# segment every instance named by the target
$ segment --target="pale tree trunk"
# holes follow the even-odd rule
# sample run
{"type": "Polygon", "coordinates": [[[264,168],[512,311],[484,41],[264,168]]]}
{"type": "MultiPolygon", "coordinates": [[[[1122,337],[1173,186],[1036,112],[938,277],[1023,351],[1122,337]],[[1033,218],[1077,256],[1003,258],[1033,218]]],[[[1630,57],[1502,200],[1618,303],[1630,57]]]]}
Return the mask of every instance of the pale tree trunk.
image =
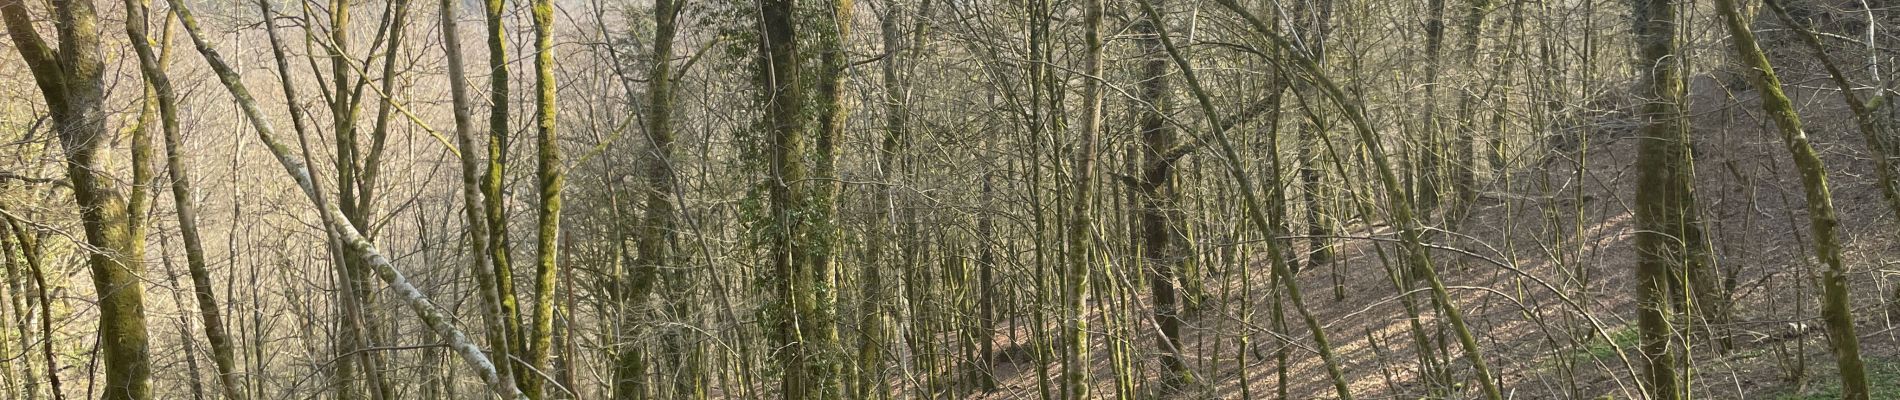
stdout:
{"type": "MultiPolygon", "coordinates": [[[[482,173],[478,155],[487,150],[477,146],[471,112],[473,105],[468,90],[467,78],[456,16],[456,3],[451,0],[441,0],[439,4],[441,16],[440,21],[454,117],[454,126],[462,184],[462,196],[465,218],[469,233],[469,269],[478,289],[480,310],[491,358],[507,359],[510,344],[495,284],[494,271],[490,266],[488,222],[481,191],[482,173]]],[[[502,386],[515,387],[509,361],[493,364],[497,371],[496,377],[502,386]]]]}

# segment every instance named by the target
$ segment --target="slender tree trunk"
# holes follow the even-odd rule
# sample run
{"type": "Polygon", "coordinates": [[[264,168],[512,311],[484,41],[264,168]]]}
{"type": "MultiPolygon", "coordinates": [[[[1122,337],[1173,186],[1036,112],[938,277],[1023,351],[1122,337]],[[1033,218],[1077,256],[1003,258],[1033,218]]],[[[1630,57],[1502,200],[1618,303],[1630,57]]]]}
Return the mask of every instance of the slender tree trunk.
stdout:
{"type": "MultiPolygon", "coordinates": [[[[1334,228],[1326,218],[1323,205],[1324,175],[1320,166],[1322,142],[1330,129],[1322,107],[1306,107],[1298,124],[1297,153],[1300,160],[1298,171],[1308,239],[1307,268],[1314,268],[1330,263],[1333,257],[1331,242],[1327,237],[1333,235],[1334,228]]],[[[1326,42],[1331,31],[1332,0],[1318,0],[1297,3],[1297,21],[1304,22],[1296,29],[1315,62],[1325,66],[1327,50],[1326,42]]],[[[1292,86],[1300,98],[1311,99],[1319,97],[1314,84],[1305,79],[1296,79],[1292,86]]],[[[1299,265],[1294,264],[1294,273],[1301,271],[1299,265]]]]}
{"type": "Polygon", "coordinates": [[[27,230],[24,222],[14,218],[12,214],[3,214],[4,221],[11,229],[15,242],[19,244],[21,257],[31,277],[34,288],[34,301],[38,303],[40,311],[39,324],[41,343],[40,347],[48,385],[48,391],[54,400],[63,400],[64,396],[53,339],[53,303],[50,296],[45,272],[42,265],[40,237],[27,230]]]}
{"type": "MultiPolygon", "coordinates": [[[[1241,159],[1236,148],[1225,134],[1230,127],[1215,110],[1212,100],[1196,76],[1196,70],[1173,42],[1166,30],[1158,27],[1157,32],[1164,48],[1182,72],[1182,76],[1209,123],[1209,135],[1213,137],[1225,167],[1238,184],[1237,191],[1241,194],[1243,211],[1248,222],[1264,236],[1274,235],[1282,221],[1274,221],[1260,200],[1251,174],[1239,164],[1241,159]]],[[[1305,306],[1303,294],[1291,267],[1284,257],[1286,249],[1282,248],[1283,241],[1265,240],[1274,280],[1285,289],[1284,295],[1292,304],[1311,332],[1315,345],[1338,397],[1343,400],[1350,400],[1354,397],[1322,325],[1314,314],[1305,306]]],[[[1244,17],[1258,33],[1276,38],[1274,31],[1232,0],[1219,0],[1222,6],[1244,17]]],[[[1158,18],[1158,13],[1146,2],[1141,2],[1145,12],[1152,18],[1158,18]]],[[[1289,47],[1281,43],[1287,52],[1300,51],[1289,47]]]]}
{"type": "Polygon", "coordinates": [[[25,248],[27,240],[15,240],[16,237],[24,238],[23,233],[15,232],[10,218],[0,218],[0,262],[6,266],[6,274],[9,303],[14,311],[14,322],[18,336],[20,368],[23,385],[21,392],[26,400],[37,400],[39,396],[39,381],[32,362],[33,338],[29,327],[33,319],[32,302],[25,292],[29,285],[23,272],[24,259],[29,250],[25,248]],[[16,257],[15,247],[20,247],[19,256],[16,257]]]}
{"type": "MultiPolygon", "coordinates": [[[[1459,91],[1458,115],[1453,122],[1457,124],[1458,130],[1451,144],[1451,179],[1456,202],[1453,207],[1459,210],[1448,218],[1455,223],[1476,200],[1475,149],[1475,139],[1478,123],[1475,116],[1482,101],[1481,91],[1468,87],[1459,91]]],[[[1480,70],[1479,46],[1484,22],[1493,7],[1492,0],[1469,0],[1461,26],[1464,36],[1458,50],[1461,64],[1469,72],[1467,76],[1477,76],[1476,72],[1480,70]]],[[[1467,84],[1476,84],[1473,80],[1467,84]]]]}
{"type": "Polygon", "coordinates": [[[502,324],[510,346],[505,349],[496,349],[498,358],[509,364],[516,385],[525,387],[527,381],[533,379],[528,365],[515,362],[517,355],[526,355],[527,345],[519,324],[521,320],[511,261],[507,211],[503,191],[510,137],[509,114],[509,73],[504,21],[505,5],[504,0],[486,0],[485,4],[490,85],[490,110],[486,169],[482,184],[482,188],[489,238],[487,242],[502,324]]]}
{"type": "MultiPolygon", "coordinates": [[[[1157,15],[1135,20],[1133,31],[1145,56],[1139,90],[1140,102],[1148,105],[1139,117],[1142,162],[1137,177],[1139,235],[1144,267],[1153,297],[1154,319],[1159,328],[1158,346],[1163,367],[1167,369],[1166,381],[1178,384],[1192,384],[1195,376],[1182,359],[1180,332],[1183,324],[1177,294],[1177,271],[1186,258],[1177,249],[1185,228],[1178,223],[1183,217],[1178,206],[1179,195],[1174,164],[1184,152],[1178,151],[1174,128],[1167,125],[1165,114],[1170,108],[1169,60],[1161,43],[1159,27],[1166,22],[1157,15]]],[[[1165,0],[1148,0],[1154,8],[1165,8],[1165,0]]]]}
{"type": "Polygon", "coordinates": [[[1732,43],[1741,59],[1754,72],[1751,81],[1760,93],[1763,109],[1773,120],[1801,175],[1817,258],[1828,267],[1822,278],[1822,314],[1842,381],[1841,398],[1849,400],[1862,400],[1870,398],[1869,384],[1859,348],[1859,341],[1851,308],[1847,276],[1852,272],[1842,259],[1842,251],[1836,228],[1839,223],[1832,201],[1824,163],[1810,143],[1798,114],[1789,98],[1784,94],[1781,83],[1773,67],[1757,43],[1748,21],[1742,16],[1734,0],[1717,0],[1715,5],[1723,16],[1732,43]]]}
{"type": "MultiPolygon", "coordinates": [[[[1477,341],[1458,306],[1451,302],[1449,291],[1432,265],[1432,259],[1424,242],[1423,226],[1387,158],[1379,135],[1372,126],[1362,105],[1353,103],[1345,92],[1327,76],[1316,61],[1303,55],[1298,48],[1232,0],[1217,0],[1221,5],[1240,15],[1256,32],[1286,51],[1295,67],[1313,81],[1327,98],[1340,109],[1363,143],[1373,171],[1385,191],[1386,205],[1391,214],[1391,223],[1398,228],[1404,255],[1430,286],[1432,295],[1456,334],[1474,371],[1474,379],[1478,382],[1486,398],[1493,400],[1503,400],[1503,395],[1477,341]]],[[[1176,56],[1177,62],[1185,64],[1185,59],[1176,56]]],[[[1298,296],[1290,290],[1289,296],[1298,296]]],[[[1203,92],[1196,97],[1206,97],[1203,92]]],[[[1212,101],[1202,100],[1205,105],[1212,101]]]]}
{"type": "MultiPolygon", "coordinates": [[[[509,355],[510,344],[497,292],[494,271],[490,266],[489,224],[481,193],[483,178],[478,153],[486,150],[477,146],[471,112],[473,105],[470,97],[456,14],[457,3],[452,0],[439,0],[441,26],[454,118],[454,126],[462,184],[462,196],[465,220],[469,230],[469,269],[478,289],[479,303],[490,358],[506,359],[509,355]]],[[[510,361],[494,364],[503,386],[514,387],[510,361]]]]}
{"type": "Polygon", "coordinates": [[[889,7],[881,19],[880,31],[886,55],[881,64],[885,94],[885,126],[878,156],[878,170],[885,184],[881,190],[878,215],[872,234],[865,238],[870,259],[862,268],[860,276],[860,300],[864,306],[859,322],[861,333],[858,349],[857,380],[854,384],[856,399],[872,399],[885,397],[889,389],[883,373],[884,353],[892,339],[889,323],[892,310],[884,281],[884,270],[908,270],[904,268],[888,268],[886,260],[895,260],[900,257],[887,257],[888,245],[893,240],[903,243],[912,239],[900,225],[909,226],[915,223],[901,193],[902,179],[909,176],[910,104],[912,86],[905,72],[918,62],[932,0],[922,0],[916,7],[911,41],[906,44],[899,28],[903,14],[901,7],[889,7]]]}
{"type": "Polygon", "coordinates": [[[215,297],[203,244],[197,224],[197,205],[192,196],[190,171],[185,164],[185,154],[177,114],[177,99],[167,71],[170,49],[170,17],[164,18],[166,35],[159,51],[154,51],[148,27],[149,16],[146,2],[129,0],[124,3],[128,14],[125,28],[147,83],[154,89],[166,150],[165,162],[181,236],[185,246],[188,272],[211,352],[211,356],[224,396],[229,399],[246,399],[237,382],[233,341],[227,332],[220,308],[215,297]]]}
{"type": "Polygon", "coordinates": [[[1081,80],[1083,84],[1083,122],[1077,135],[1070,179],[1069,213],[1066,227],[1070,259],[1064,274],[1065,326],[1067,330],[1065,339],[1066,358],[1070,364],[1063,382],[1071,400],[1090,399],[1092,359],[1090,355],[1087,320],[1090,271],[1096,252],[1093,236],[1092,198],[1097,147],[1096,136],[1102,129],[1104,94],[1100,77],[1104,76],[1104,58],[1103,19],[1105,11],[1104,0],[1090,0],[1084,4],[1085,52],[1081,80]]]}
{"type": "MultiPolygon", "coordinates": [[[[647,80],[646,131],[652,151],[648,156],[642,174],[648,188],[644,198],[646,213],[642,221],[637,246],[638,256],[633,276],[628,279],[623,311],[637,314],[662,270],[669,270],[680,261],[673,253],[673,244],[676,240],[677,212],[672,200],[677,190],[673,171],[674,153],[673,101],[673,50],[680,5],[670,0],[655,1],[653,10],[655,21],[654,51],[647,80]]],[[[616,356],[614,392],[617,399],[643,396],[646,371],[645,358],[639,346],[625,346],[616,356]]],[[[683,370],[681,393],[675,395],[693,398],[704,397],[702,380],[683,370]]],[[[684,274],[669,271],[669,277],[684,274]]]]}
{"type": "Polygon", "coordinates": [[[533,0],[531,4],[532,23],[535,34],[535,54],[534,58],[537,147],[537,173],[539,206],[537,216],[537,265],[534,290],[535,306],[532,317],[532,332],[527,359],[528,367],[541,372],[522,375],[527,378],[522,384],[530,399],[545,398],[544,388],[553,346],[553,316],[556,307],[555,288],[559,273],[558,259],[561,204],[561,193],[565,180],[556,127],[556,85],[554,76],[552,44],[553,7],[552,0],[533,0]]]}
{"type": "Polygon", "coordinates": [[[1445,23],[1446,0],[1429,0],[1425,25],[1425,67],[1424,97],[1422,104],[1423,143],[1419,144],[1420,152],[1413,178],[1415,184],[1413,190],[1418,210],[1426,214],[1434,213],[1441,201],[1440,194],[1443,177],[1442,171],[1446,148],[1441,144],[1443,126],[1438,107],[1438,95],[1440,91],[1445,23]]]}

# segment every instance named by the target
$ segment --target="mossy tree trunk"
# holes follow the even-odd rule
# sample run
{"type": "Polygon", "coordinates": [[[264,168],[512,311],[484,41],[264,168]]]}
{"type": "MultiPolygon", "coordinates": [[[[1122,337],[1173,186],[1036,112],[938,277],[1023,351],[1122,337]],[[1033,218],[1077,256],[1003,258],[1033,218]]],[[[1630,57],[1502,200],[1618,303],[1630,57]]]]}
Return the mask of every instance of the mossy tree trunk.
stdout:
{"type": "Polygon", "coordinates": [[[1734,0],[1717,0],[1715,5],[1722,16],[1734,47],[1742,62],[1752,70],[1751,82],[1760,93],[1763,111],[1773,120],[1801,176],[1817,259],[1828,268],[1821,277],[1822,295],[1822,314],[1842,381],[1841,398],[1849,400],[1862,400],[1870,398],[1869,384],[1859,348],[1859,339],[1852,314],[1847,277],[1852,271],[1844,262],[1837,228],[1839,221],[1834,209],[1824,164],[1807,137],[1800,118],[1791,101],[1783,91],[1782,84],[1734,0]]]}
{"type": "MultiPolygon", "coordinates": [[[[1820,62],[1841,93],[1850,110],[1875,162],[1875,178],[1890,210],[1900,218],[1900,177],[1896,176],[1893,160],[1894,144],[1892,121],[1881,113],[1891,106],[1892,90],[1881,90],[1871,101],[1862,99],[1837,63],[1830,55],[1813,29],[1796,20],[1778,0],[1765,2],[1784,24],[1796,28],[1803,42],[1820,62]]],[[[1900,302],[1893,302],[1888,311],[1889,315],[1900,316],[1900,302]]],[[[1900,286],[1896,286],[1893,299],[1900,300],[1900,286]]]]}
{"type": "Polygon", "coordinates": [[[1085,37],[1082,77],[1083,119],[1073,150],[1069,190],[1069,211],[1065,223],[1070,258],[1063,272],[1064,317],[1066,362],[1064,384],[1069,399],[1077,400],[1090,399],[1092,359],[1090,355],[1087,316],[1090,271],[1096,251],[1093,233],[1092,199],[1098,134],[1102,128],[1104,95],[1101,79],[1104,71],[1104,56],[1103,21],[1105,10],[1104,0],[1090,0],[1083,4],[1083,26],[1085,37]]]}
{"type": "MultiPolygon", "coordinates": [[[[771,268],[766,277],[775,292],[773,319],[776,356],[782,368],[781,395],[790,399],[828,399],[842,396],[834,298],[835,268],[827,259],[834,234],[829,221],[836,181],[827,175],[836,149],[835,138],[827,139],[827,126],[818,123],[839,106],[811,85],[835,80],[844,70],[823,62],[815,66],[807,65],[799,39],[799,7],[796,0],[760,0],[760,66],[767,133],[769,228],[771,268]]],[[[827,5],[825,16],[848,16],[849,2],[827,5]]],[[[823,53],[841,52],[837,41],[820,41],[823,53]]],[[[842,24],[851,22],[846,18],[821,22],[842,24]]]]}
{"type": "Polygon", "coordinates": [[[554,7],[551,0],[533,0],[529,6],[534,34],[535,110],[538,198],[536,248],[536,272],[534,282],[534,308],[531,318],[532,333],[528,343],[526,361],[529,368],[542,373],[524,374],[523,390],[532,400],[546,397],[546,380],[543,373],[548,373],[553,345],[553,316],[556,310],[555,287],[560,270],[558,262],[561,210],[562,203],[561,194],[565,181],[556,122],[556,85],[553,68],[552,33],[554,7]]]}
{"type": "Polygon", "coordinates": [[[504,370],[512,372],[514,383],[525,388],[525,382],[535,378],[527,365],[514,361],[527,354],[526,338],[521,329],[521,317],[514,279],[506,201],[503,188],[507,171],[507,150],[510,146],[511,129],[509,119],[510,73],[504,15],[507,10],[504,0],[485,0],[486,43],[487,41],[490,104],[486,167],[482,180],[483,206],[489,236],[487,243],[501,322],[508,346],[495,348],[496,358],[510,365],[504,370]]]}
{"type": "Polygon", "coordinates": [[[164,39],[154,38],[150,36],[148,3],[136,0],[127,0],[125,4],[127,15],[125,29],[139,62],[142,73],[152,90],[158,110],[158,117],[166,148],[165,161],[180,235],[185,246],[188,273],[192,282],[192,288],[223,394],[228,399],[246,399],[236,377],[234,347],[215,296],[207,259],[197,223],[198,208],[192,195],[190,171],[185,162],[184,146],[177,116],[177,98],[167,70],[171,47],[169,15],[161,20],[166,21],[164,39]],[[155,52],[152,42],[162,40],[155,52]]]}
{"type": "Polygon", "coordinates": [[[1641,348],[1646,364],[1648,394],[1657,399],[1682,399],[1687,386],[1678,370],[1680,353],[1673,321],[1677,319],[1676,298],[1682,288],[1676,274],[1686,269],[1700,269],[1704,253],[1699,227],[1694,222],[1695,211],[1689,131],[1684,122],[1684,66],[1681,61],[1678,4],[1669,0],[1645,0],[1634,5],[1635,25],[1643,81],[1639,97],[1646,100],[1639,115],[1645,121],[1637,156],[1638,178],[1634,219],[1639,231],[1635,239],[1639,257],[1636,268],[1641,348]]]}
{"type": "MultiPolygon", "coordinates": [[[[86,258],[99,299],[99,331],[105,379],[102,398],[109,400],[142,400],[151,398],[151,366],[144,308],[144,249],[140,215],[143,190],[134,190],[131,197],[121,193],[114,179],[107,176],[106,147],[110,137],[104,99],[103,62],[96,7],[92,0],[67,0],[54,3],[53,17],[59,47],[50,47],[35,30],[24,1],[0,2],[0,19],[43,96],[65,155],[66,172],[80,213],[86,244],[95,249],[86,258]]],[[[147,161],[135,156],[134,164],[147,161]]]]}

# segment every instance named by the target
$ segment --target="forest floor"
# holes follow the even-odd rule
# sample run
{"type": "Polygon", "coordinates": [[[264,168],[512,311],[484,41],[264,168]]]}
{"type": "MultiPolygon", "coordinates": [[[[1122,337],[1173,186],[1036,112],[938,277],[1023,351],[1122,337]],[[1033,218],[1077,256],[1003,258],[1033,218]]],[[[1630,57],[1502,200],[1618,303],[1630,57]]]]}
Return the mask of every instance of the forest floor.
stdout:
{"type": "MultiPolygon", "coordinates": [[[[1605,112],[1582,124],[1589,154],[1573,152],[1541,161],[1511,160],[1531,171],[1493,177],[1459,230],[1466,236],[1439,234],[1435,242],[1465,251],[1437,251],[1435,264],[1482,344],[1487,359],[1510,398],[1636,398],[1641,361],[1636,346],[1631,206],[1635,187],[1633,130],[1641,124],[1623,113],[1605,112]]],[[[1696,365],[1692,379],[1695,399],[1823,399],[1838,389],[1833,359],[1819,321],[1815,278],[1823,267],[1814,262],[1801,186],[1785,148],[1745,85],[1725,85],[1704,76],[1691,84],[1697,191],[1717,266],[1733,292],[1734,320],[1720,326],[1692,322],[1687,351],[1696,365]],[[1719,332],[1734,344],[1726,352],[1715,347],[1708,332],[1719,332]]],[[[1133,328],[1136,337],[1108,337],[1099,316],[1092,319],[1095,393],[1110,397],[1116,392],[1107,343],[1122,343],[1135,354],[1140,398],[1276,398],[1281,388],[1275,354],[1281,343],[1270,331],[1289,332],[1286,398],[1333,398],[1335,393],[1308,331],[1289,307],[1285,329],[1273,329],[1272,299],[1278,294],[1263,263],[1255,262],[1250,285],[1240,285],[1231,270],[1213,276],[1209,304],[1188,315],[1183,354],[1200,376],[1189,389],[1162,389],[1153,324],[1133,328]],[[1244,349],[1238,339],[1245,332],[1253,344],[1244,349]]],[[[1480,396],[1456,339],[1430,311],[1421,319],[1438,359],[1448,359],[1451,389],[1420,377],[1410,322],[1381,259],[1398,254],[1390,240],[1340,239],[1337,261],[1298,274],[1306,303],[1324,327],[1354,396],[1364,399],[1480,396]]],[[[1882,205],[1865,145],[1835,91],[1814,77],[1791,76],[1788,85],[1827,164],[1846,252],[1858,327],[1877,398],[1900,398],[1900,330],[1883,309],[1900,251],[1894,244],[1900,225],[1882,205]]],[[[994,370],[999,389],[972,398],[1036,398],[1040,389],[1026,328],[998,336],[1005,361],[994,370]]],[[[1338,234],[1343,237],[1393,238],[1384,224],[1357,224],[1338,234]]],[[[1051,380],[1059,379],[1060,365],[1043,365],[1051,380]]],[[[1429,296],[1419,291],[1420,306],[1429,307],[1429,296]]],[[[1152,303],[1140,296],[1136,308],[1152,303]]]]}

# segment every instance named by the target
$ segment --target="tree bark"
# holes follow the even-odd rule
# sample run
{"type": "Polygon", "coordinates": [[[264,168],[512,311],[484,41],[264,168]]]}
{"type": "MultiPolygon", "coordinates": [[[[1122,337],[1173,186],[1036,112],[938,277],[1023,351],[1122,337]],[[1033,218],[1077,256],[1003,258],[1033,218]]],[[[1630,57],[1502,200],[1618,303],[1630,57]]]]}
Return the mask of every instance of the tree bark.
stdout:
{"type": "Polygon", "coordinates": [[[537,142],[537,172],[539,206],[537,216],[537,263],[534,292],[535,306],[532,316],[532,330],[527,359],[528,367],[541,373],[524,374],[523,387],[531,399],[545,398],[546,373],[552,353],[553,319],[556,304],[554,291],[559,272],[558,255],[562,199],[561,193],[565,180],[556,127],[556,83],[554,77],[552,43],[553,7],[552,0],[533,0],[531,4],[532,23],[535,34],[535,98],[537,142]]]}
{"type": "Polygon", "coordinates": [[[103,64],[95,4],[90,0],[65,0],[54,3],[54,17],[59,47],[50,49],[35,30],[22,0],[0,1],[0,19],[40,89],[66,157],[67,174],[80,214],[86,243],[94,249],[86,258],[99,298],[99,332],[104,364],[105,385],[102,397],[107,400],[143,400],[151,398],[151,366],[144,308],[144,286],[140,279],[144,272],[143,229],[137,226],[140,217],[131,213],[144,199],[128,199],[106,173],[104,158],[109,135],[104,101],[103,64]]]}
{"type": "Polygon", "coordinates": [[[1635,5],[1636,30],[1643,74],[1640,98],[1647,99],[1640,114],[1646,123],[1637,156],[1638,181],[1635,220],[1638,230],[1635,240],[1640,258],[1637,265],[1638,323],[1642,338],[1641,350],[1646,361],[1649,396],[1663,400],[1683,398],[1685,385],[1677,371],[1679,353],[1672,321],[1677,317],[1673,304],[1677,287],[1673,272],[1697,263],[1701,240],[1688,237],[1700,232],[1687,220],[1693,216],[1694,205],[1690,145],[1683,107],[1685,80],[1677,32],[1680,19],[1677,2],[1666,0],[1646,0],[1635,5]]]}
{"type": "MultiPolygon", "coordinates": [[[[440,21],[451,96],[454,125],[462,183],[462,196],[465,220],[469,230],[469,268],[478,290],[480,310],[491,358],[508,359],[510,344],[490,261],[490,225],[484,208],[482,191],[483,173],[478,154],[486,149],[477,147],[472,119],[473,104],[468,92],[468,85],[456,14],[457,3],[452,0],[439,0],[440,21]]],[[[494,363],[501,386],[515,387],[510,362],[494,363]]]]}
{"type": "Polygon", "coordinates": [[[1091,227],[1095,160],[1097,150],[1096,135],[1101,131],[1104,95],[1100,79],[1104,74],[1104,57],[1103,20],[1105,9],[1104,0],[1089,0],[1084,5],[1085,50],[1082,81],[1083,121],[1077,135],[1071,168],[1068,219],[1065,223],[1070,257],[1064,273],[1065,326],[1067,330],[1065,340],[1067,366],[1064,381],[1069,400],[1090,399],[1092,359],[1090,355],[1087,316],[1090,267],[1094,264],[1096,250],[1091,227]]]}
{"type": "Polygon", "coordinates": [[[147,83],[153,88],[166,150],[165,161],[181,237],[185,246],[188,273],[211,352],[211,356],[225,399],[246,399],[237,382],[233,341],[227,332],[222,312],[215,297],[202,239],[197,224],[197,205],[192,196],[191,175],[185,163],[185,152],[177,116],[177,98],[167,71],[170,50],[169,15],[164,18],[167,33],[159,51],[154,51],[148,25],[148,5],[142,1],[128,0],[124,2],[128,13],[125,23],[125,28],[147,83]]]}
{"type": "Polygon", "coordinates": [[[827,105],[812,103],[817,94],[807,81],[832,81],[841,70],[820,65],[817,76],[808,78],[797,31],[797,0],[760,0],[760,68],[766,102],[765,123],[769,128],[766,150],[768,154],[771,273],[767,276],[777,298],[774,313],[776,356],[783,370],[780,394],[786,398],[803,399],[835,398],[841,395],[834,304],[828,301],[836,273],[819,261],[831,237],[827,219],[831,198],[823,196],[835,182],[820,174],[827,161],[817,158],[833,154],[825,150],[822,136],[829,134],[814,122],[811,113],[829,112],[827,105]]]}
{"type": "Polygon", "coordinates": [[[1799,116],[1790,100],[1784,93],[1778,76],[1757,42],[1747,20],[1741,14],[1734,0],[1717,0],[1715,5],[1723,16],[1732,44],[1743,62],[1752,69],[1751,82],[1760,93],[1763,109],[1774,122],[1801,175],[1814,243],[1815,256],[1828,268],[1822,276],[1822,314],[1842,381],[1841,398],[1849,400],[1865,400],[1870,396],[1868,379],[1859,349],[1859,341],[1851,308],[1847,277],[1853,271],[1843,262],[1841,245],[1836,228],[1839,224],[1832,201],[1824,163],[1810,143],[1799,116]]]}
{"type": "MultiPolygon", "coordinates": [[[[1147,104],[1139,116],[1140,147],[1142,162],[1135,186],[1140,204],[1136,210],[1140,229],[1139,244],[1154,306],[1153,317],[1158,327],[1157,345],[1163,367],[1167,370],[1166,380],[1175,384],[1192,384],[1195,376],[1181,358],[1182,343],[1180,333],[1183,324],[1178,297],[1178,269],[1186,258],[1177,247],[1184,242],[1178,191],[1175,171],[1177,139],[1173,127],[1167,125],[1165,113],[1171,109],[1169,73],[1170,62],[1161,41],[1159,26],[1166,23],[1159,14],[1136,19],[1133,29],[1145,58],[1140,76],[1139,102],[1147,104]]],[[[1165,8],[1165,0],[1147,0],[1146,7],[1165,8]]]]}

